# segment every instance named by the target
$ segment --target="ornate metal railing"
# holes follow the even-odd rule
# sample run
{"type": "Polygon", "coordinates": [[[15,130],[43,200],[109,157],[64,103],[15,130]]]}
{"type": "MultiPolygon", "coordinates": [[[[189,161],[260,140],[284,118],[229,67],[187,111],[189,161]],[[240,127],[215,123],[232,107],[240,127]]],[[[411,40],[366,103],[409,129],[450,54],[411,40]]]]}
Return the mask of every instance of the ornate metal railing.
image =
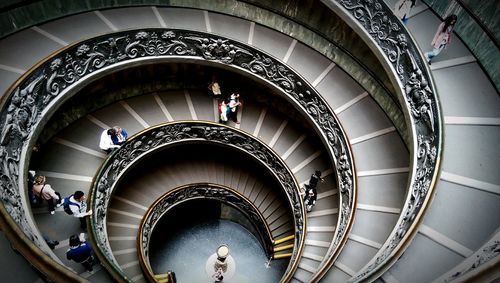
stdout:
{"type": "Polygon", "coordinates": [[[272,236],[271,232],[265,218],[250,200],[233,189],[223,186],[214,184],[202,183],[200,184],[190,184],[177,188],[166,193],[159,198],[151,205],[143,218],[139,229],[138,244],[138,252],[142,269],[152,279],[154,276],[149,259],[149,245],[153,231],[159,220],[174,207],[189,200],[200,199],[213,199],[232,206],[245,215],[255,227],[262,245],[268,257],[272,254],[273,249],[272,236]]]}
{"type": "Polygon", "coordinates": [[[119,180],[131,167],[143,158],[167,147],[182,143],[190,142],[218,144],[234,148],[252,157],[266,167],[283,189],[288,199],[293,217],[295,229],[295,239],[293,255],[281,281],[288,282],[296,268],[303,249],[305,234],[305,213],[299,190],[299,186],[292,173],[281,158],[262,142],[250,135],[231,127],[210,122],[194,121],[182,121],[163,124],[149,128],[133,136],[118,149],[113,152],[103,164],[99,170],[94,180],[90,195],[90,203],[94,212],[91,218],[91,235],[95,241],[105,264],[113,269],[113,274],[129,280],[122,271],[113,255],[109,242],[106,229],[106,221],[108,204],[119,180]]]}
{"type": "Polygon", "coordinates": [[[488,240],[473,254],[465,259],[456,266],[433,281],[433,283],[444,282],[444,283],[453,282],[489,282],[498,276],[498,272],[500,269],[500,229],[497,229],[493,236],[488,240]]]}
{"type": "Polygon", "coordinates": [[[413,38],[405,27],[394,15],[391,9],[382,0],[321,0],[347,22],[369,45],[387,70],[398,92],[398,98],[405,114],[409,127],[412,144],[410,148],[412,159],[408,193],[401,214],[395,227],[382,247],[371,261],[356,274],[350,281],[355,282],[366,280],[373,280],[392,264],[400,256],[411,240],[416,232],[416,226],[424,213],[433,194],[433,190],[438,179],[440,160],[442,153],[442,118],[438,99],[429,69],[413,38]]]}
{"type": "Polygon", "coordinates": [[[27,237],[26,242],[34,242],[38,247],[51,254],[34,225],[26,200],[26,176],[32,147],[45,123],[60,105],[88,83],[114,70],[134,65],[172,60],[188,60],[203,64],[216,64],[252,77],[278,90],[310,121],[322,139],[332,160],[337,178],[341,207],[333,240],[327,258],[332,258],[338,254],[339,244],[345,242],[350,226],[354,210],[356,184],[353,160],[348,141],[344,132],[330,107],[306,81],[291,69],[265,53],[241,43],[215,35],[200,32],[166,29],[146,29],[109,34],[80,42],[63,49],[35,66],[14,84],[2,98],[0,118],[0,147],[1,166],[0,171],[2,207],[21,229],[27,237]]]}

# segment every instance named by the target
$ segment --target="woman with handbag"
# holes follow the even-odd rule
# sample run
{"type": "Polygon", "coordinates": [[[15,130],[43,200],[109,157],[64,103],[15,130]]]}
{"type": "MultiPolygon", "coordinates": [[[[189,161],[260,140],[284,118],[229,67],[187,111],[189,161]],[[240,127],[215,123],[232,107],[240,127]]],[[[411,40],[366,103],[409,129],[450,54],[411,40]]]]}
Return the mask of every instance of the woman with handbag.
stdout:
{"type": "Polygon", "coordinates": [[[49,207],[49,212],[53,215],[55,212],[55,206],[60,207],[62,199],[60,194],[53,189],[49,184],[46,184],[46,180],[45,176],[40,175],[35,177],[34,183],[32,189],[34,195],[40,199],[47,200],[49,207]]]}

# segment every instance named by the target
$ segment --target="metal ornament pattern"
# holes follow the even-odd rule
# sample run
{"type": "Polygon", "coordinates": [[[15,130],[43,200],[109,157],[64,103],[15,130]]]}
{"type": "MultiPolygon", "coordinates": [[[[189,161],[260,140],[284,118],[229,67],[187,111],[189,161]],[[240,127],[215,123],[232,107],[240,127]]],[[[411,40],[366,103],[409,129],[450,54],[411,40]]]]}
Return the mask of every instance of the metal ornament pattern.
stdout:
{"type": "Polygon", "coordinates": [[[449,282],[459,278],[463,276],[472,271],[476,270],[484,264],[488,262],[492,259],[500,255],[500,241],[494,241],[494,242],[487,246],[482,249],[480,254],[476,255],[476,259],[471,266],[454,274],[444,282],[449,282]]]}
{"type": "MultiPolygon", "coordinates": [[[[121,272],[120,268],[113,255],[106,232],[106,211],[113,191],[122,174],[134,163],[138,161],[143,157],[163,147],[184,142],[208,142],[231,146],[253,157],[267,168],[275,177],[286,194],[292,210],[295,229],[295,247],[299,247],[303,241],[305,236],[304,224],[305,220],[305,212],[302,204],[298,185],[291,172],[283,161],[271,150],[256,138],[230,127],[206,122],[175,122],[154,127],[144,131],[130,139],[108,157],[95,178],[94,185],[91,191],[91,206],[95,213],[91,216],[92,232],[96,240],[99,249],[114,266],[115,270],[121,272]]],[[[301,248],[295,248],[290,262],[292,263],[298,259],[300,255],[301,248]]],[[[285,274],[290,274],[294,270],[293,264],[288,266],[285,274]]]]}
{"type": "MultiPolygon", "coordinates": [[[[0,172],[2,203],[15,221],[23,228],[24,233],[32,238],[34,227],[28,226],[25,220],[28,215],[20,203],[21,192],[26,190],[24,179],[25,172],[19,172],[19,158],[21,149],[28,154],[32,151],[26,147],[32,139],[37,139],[31,135],[40,125],[42,116],[55,110],[52,106],[57,101],[64,101],[66,90],[90,77],[95,73],[119,63],[133,62],[139,58],[159,59],[168,57],[205,59],[239,69],[258,77],[283,91],[289,98],[313,123],[325,141],[327,149],[335,165],[342,211],[339,215],[334,238],[331,248],[345,238],[353,213],[355,189],[353,160],[348,141],[333,111],[309,84],[288,67],[258,50],[235,41],[218,36],[194,31],[155,29],[120,32],[97,37],[67,48],[41,64],[23,79],[3,101],[0,116],[2,166],[0,172]]],[[[105,193],[107,184],[99,184],[101,193],[105,193]]],[[[107,198],[103,198],[101,205],[107,206],[107,198]]]]}
{"type": "Polygon", "coordinates": [[[32,129],[40,119],[40,110],[46,106],[38,98],[44,92],[43,83],[47,78],[41,70],[36,71],[32,75],[25,83],[15,89],[10,96],[9,102],[2,105],[1,119],[0,150],[0,158],[1,162],[0,175],[0,192],[2,203],[7,212],[10,216],[19,226],[27,237],[39,247],[41,247],[42,243],[32,227],[28,222],[28,216],[23,206],[21,197],[24,190],[25,174],[18,168],[21,162],[22,150],[32,132],[32,129]]]}
{"type": "Polygon", "coordinates": [[[349,281],[359,282],[376,273],[385,263],[393,258],[404,237],[409,231],[412,225],[423,213],[423,204],[432,196],[433,182],[438,173],[438,158],[441,154],[442,121],[437,96],[432,85],[429,70],[425,67],[425,63],[410,35],[391,10],[382,0],[330,0],[338,5],[351,21],[364,32],[377,47],[392,67],[405,95],[404,99],[410,120],[414,145],[413,171],[409,185],[409,193],[397,224],[386,242],[373,259],[349,281]]]}
{"type": "MultiPolygon", "coordinates": [[[[257,231],[268,231],[265,223],[265,219],[257,209],[244,197],[235,193],[230,190],[223,187],[210,184],[193,184],[165,194],[153,206],[142,222],[140,235],[142,244],[142,250],[145,259],[149,261],[149,244],[152,233],[158,221],[171,209],[182,202],[187,200],[203,198],[204,199],[213,199],[233,205],[241,212],[247,216],[253,224],[258,226],[257,231]]],[[[272,251],[272,235],[269,234],[265,236],[261,235],[266,252],[269,256],[272,251]]]]}

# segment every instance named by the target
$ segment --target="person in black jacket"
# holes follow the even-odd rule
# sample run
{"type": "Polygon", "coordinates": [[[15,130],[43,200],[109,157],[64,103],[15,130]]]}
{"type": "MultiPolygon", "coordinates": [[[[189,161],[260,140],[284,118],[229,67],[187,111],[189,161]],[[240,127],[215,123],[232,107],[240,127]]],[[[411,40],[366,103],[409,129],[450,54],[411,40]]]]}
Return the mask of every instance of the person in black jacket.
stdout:
{"type": "Polygon", "coordinates": [[[307,212],[310,212],[315,204],[317,199],[317,186],[319,181],[324,181],[321,177],[321,171],[317,170],[316,170],[314,174],[311,175],[309,182],[309,184],[304,185],[305,192],[304,199],[304,205],[306,206],[307,212]]]}
{"type": "Polygon", "coordinates": [[[306,208],[307,212],[311,212],[312,208],[315,204],[317,199],[317,192],[316,187],[312,187],[306,184],[304,187],[305,187],[304,205],[306,206],[306,208]]]}
{"type": "Polygon", "coordinates": [[[321,177],[321,171],[317,170],[316,170],[314,174],[311,175],[309,182],[309,186],[315,189],[316,189],[317,186],[319,181],[323,181],[323,179],[321,177]]]}

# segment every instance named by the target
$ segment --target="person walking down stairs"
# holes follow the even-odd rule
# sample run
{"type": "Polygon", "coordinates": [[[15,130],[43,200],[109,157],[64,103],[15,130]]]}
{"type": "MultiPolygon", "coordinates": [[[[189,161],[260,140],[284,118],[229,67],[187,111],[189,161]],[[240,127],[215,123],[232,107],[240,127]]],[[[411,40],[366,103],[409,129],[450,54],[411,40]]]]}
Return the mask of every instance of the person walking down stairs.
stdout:
{"type": "Polygon", "coordinates": [[[319,181],[323,182],[323,178],[321,178],[321,171],[317,170],[312,174],[310,178],[309,183],[304,185],[304,204],[306,207],[307,212],[311,212],[313,207],[316,203],[317,197],[317,189],[318,183],[319,181]]]}
{"type": "Polygon", "coordinates": [[[451,15],[446,17],[442,23],[438,27],[434,37],[431,43],[433,50],[425,53],[425,55],[429,64],[430,65],[433,58],[439,54],[450,44],[452,37],[454,27],[457,21],[457,15],[451,15]]]}

